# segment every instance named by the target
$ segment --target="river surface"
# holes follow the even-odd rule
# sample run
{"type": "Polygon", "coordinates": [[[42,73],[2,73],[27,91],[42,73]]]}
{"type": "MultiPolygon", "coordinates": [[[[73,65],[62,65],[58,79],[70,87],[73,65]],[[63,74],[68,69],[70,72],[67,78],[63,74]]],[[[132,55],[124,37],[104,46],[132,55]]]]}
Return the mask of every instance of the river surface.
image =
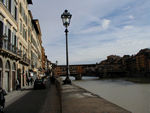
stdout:
{"type": "Polygon", "coordinates": [[[83,80],[79,81],[76,81],[71,78],[73,81],[73,83],[88,90],[89,91],[94,93],[109,101],[118,105],[132,112],[133,113],[150,113],[150,84],[145,84],[135,83],[123,80],[124,79],[115,79],[99,80],[98,78],[94,77],[83,77],[83,80]]]}

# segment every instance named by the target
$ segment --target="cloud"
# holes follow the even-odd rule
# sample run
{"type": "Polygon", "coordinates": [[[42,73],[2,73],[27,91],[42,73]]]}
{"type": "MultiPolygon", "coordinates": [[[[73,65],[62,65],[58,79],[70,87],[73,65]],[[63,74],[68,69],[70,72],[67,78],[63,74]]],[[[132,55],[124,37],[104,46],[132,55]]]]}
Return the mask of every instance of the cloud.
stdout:
{"type": "Polygon", "coordinates": [[[107,29],[109,26],[111,21],[107,19],[103,19],[102,23],[102,27],[103,29],[107,29]]]}
{"type": "Polygon", "coordinates": [[[69,27],[69,61],[71,64],[84,63],[94,63],[98,62],[103,59],[105,59],[107,55],[114,54],[122,55],[127,54],[134,54],[140,50],[140,49],[149,47],[150,38],[150,34],[149,30],[150,28],[150,24],[149,17],[150,19],[149,7],[150,1],[148,0],[115,0],[66,0],[62,1],[56,0],[54,1],[44,0],[44,2],[40,0],[33,0],[33,4],[32,9],[34,17],[39,18],[41,26],[43,42],[43,46],[45,47],[48,58],[54,63],[57,59],[60,64],[65,64],[66,59],[65,56],[65,35],[64,31],[65,29],[62,23],[60,16],[66,8],[72,15],[71,23],[69,27]]]}
{"type": "Polygon", "coordinates": [[[133,15],[129,15],[129,19],[133,20],[134,18],[134,16],[133,15]]]}
{"type": "Polygon", "coordinates": [[[88,26],[87,24],[84,29],[79,32],[75,32],[74,34],[81,34],[79,35],[84,34],[92,34],[90,33],[94,34],[92,33],[97,33],[107,30],[109,28],[111,20],[107,19],[103,19],[103,20],[100,19],[95,21],[89,22],[88,26]]]}
{"type": "Polygon", "coordinates": [[[128,26],[124,26],[125,31],[126,30],[129,30],[134,28],[134,26],[130,25],[126,25],[128,26]]]}
{"type": "Polygon", "coordinates": [[[78,45],[75,45],[75,43],[71,43],[75,46],[74,50],[73,48],[69,49],[73,51],[70,55],[70,61],[72,64],[82,62],[89,62],[93,61],[93,63],[95,62],[99,62],[100,60],[105,59],[109,55],[114,54],[122,56],[126,54],[133,55],[131,54],[135,54],[142,48],[150,47],[149,44],[150,39],[148,38],[150,35],[150,34],[148,31],[148,30],[143,31],[143,29],[149,29],[150,27],[141,27],[143,28],[136,27],[131,28],[133,29],[127,29],[121,28],[123,29],[118,29],[115,31],[109,34],[98,35],[94,37],[90,38],[91,37],[86,37],[86,41],[80,42],[81,44],[82,42],[82,46],[78,45]],[[107,41],[103,42],[105,41],[99,40],[101,39],[106,39],[107,37],[107,41]],[[92,44],[92,40],[94,40],[93,42],[92,44]],[[99,39],[98,38],[96,37],[99,37],[99,39]],[[88,42],[90,43],[85,43],[88,42]],[[113,38],[114,37],[116,38],[113,38]],[[77,56],[79,57],[76,57],[77,56]]]}

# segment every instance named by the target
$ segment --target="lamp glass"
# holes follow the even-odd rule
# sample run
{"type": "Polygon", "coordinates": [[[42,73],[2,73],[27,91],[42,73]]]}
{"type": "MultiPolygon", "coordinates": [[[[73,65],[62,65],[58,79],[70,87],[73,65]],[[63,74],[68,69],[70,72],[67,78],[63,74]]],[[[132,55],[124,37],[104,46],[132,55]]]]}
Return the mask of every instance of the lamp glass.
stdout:
{"type": "Polygon", "coordinates": [[[64,26],[67,27],[69,26],[72,15],[67,11],[69,10],[65,10],[63,14],[61,15],[62,21],[64,26]]]}

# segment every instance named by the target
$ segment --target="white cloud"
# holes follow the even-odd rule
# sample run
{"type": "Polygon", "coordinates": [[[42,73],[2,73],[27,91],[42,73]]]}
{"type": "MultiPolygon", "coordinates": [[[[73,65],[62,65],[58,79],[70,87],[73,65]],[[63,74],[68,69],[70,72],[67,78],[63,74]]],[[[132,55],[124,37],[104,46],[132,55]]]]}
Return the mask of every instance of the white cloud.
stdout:
{"type": "Polygon", "coordinates": [[[107,29],[109,26],[111,21],[107,19],[103,19],[102,23],[102,27],[103,29],[107,29]]]}
{"type": "Polygon", "coordinates": [[[90,33],[94,34],[92,33],[98,33],[108,29],[110,25],[111,20],[106,19],[100,20],[101,19],[97,20],[99,19],[95,20],[97,21],[93,21],[99,25],[94,26],[90,26],[86,28],[83,30],[82,30],[79,32],[78,33],[76,32],[78,34],[92,34],[90,33]]]}
{"type": "Polygon", "coordinates": [[[133,20],[135,17],[133,15],[129,15],[129,19],[133,20]]]}
{"type": "Polygon", "coordinates": [[[150,34],[148,31],[149,28],[150,30],[150,27],[144,27],[140,28],[138,27],[134,27],[134,29],[127,29],[121,28],[123,29],[118,29],[112,33],[106,34],[101,35],[101,34],[92,37],[86,37],[86,41],[84,40],[81,42],[79,42],[83,44],[81,45],[86,47],[82,47],[79,45],[74,45],[74,44],[71,46],[76,46],[76,47],[70,55],[70,62],[73,64],[79,62],[86,62],[95,61],[95,63],[100,61],[102,59],[106,59],[107,56],[113,54],[119,55],[122,56],[126,54],[133,55],[131,54],[136,54],[140,49],[149,47],[150,37],[149,39],[150,34]],[[101,42],[100,39],[108,39],[108,41],[108,42],[101,42]],[[114,41],[110,41],[109,40],[110,38],[110,40],[112,39],[112,37],[114,41]],[[86,43],[87,42],[89,43],[86,43]]]}
{"type": "Polygon", "coordinates": [[[149,15],[149,5],[150,1],[148,0],[141,1],[135,0],[86,0],[66,0],[62,1],[56,0],[52,1],[48,0],[44,0],[44,2],[40,0],[33,0],[33,4],[32,8],[33,14],[35,18],[39,18],[43,37],[43,44],[46,50],[48,57],[52,62],[59,61],[59,64],[65,64],[65,36],[64,32],[65,28],[63,27],[62,22],[60,16],[66,8],[68,9],[72,15],[72,19],[69,28],[69,59],[70,63],[85,63],[92,62],[94,63],[99,62],[100,59],[105,59],[107,55],[114,54],[122,55],[127,54],[135,54],[139,50],[146,47],[149,47],[150,37],[149,39],[150,34],[149,30],[150,28],[150,24],[148,19],[149,15]],[[93,22],[97,25],[88,25],[93,22]]]}
{"type": "Polygon", "coordinates": [[[130,25],[126,25],[128,26],[124,26],[125,31],[126,30],[129,30],[134,28],[134,26],[130,25]]]}

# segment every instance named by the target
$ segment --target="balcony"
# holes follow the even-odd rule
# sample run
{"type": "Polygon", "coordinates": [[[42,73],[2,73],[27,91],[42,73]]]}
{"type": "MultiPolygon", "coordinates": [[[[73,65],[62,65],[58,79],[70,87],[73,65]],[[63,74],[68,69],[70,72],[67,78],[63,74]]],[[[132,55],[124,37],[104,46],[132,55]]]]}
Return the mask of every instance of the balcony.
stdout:
{"type": "Polygon", "coordinates": [[[14,45],[4,38],[0,38],[0,53],[3,57],[4,56],[8,57],[12,59],[19,60],[21,58],[21,54],[18,48],[14,45]]]}
{"type": "MultiPolygon", "coordinates": [[[[26,54],[21,54],[21,58],[19,62],[25,65],[29,66],[30,64],[30,60],[28,59],[26,54]]],[[[20,51],[21,53],[23,52],[21,51],[20,51]]]]}

